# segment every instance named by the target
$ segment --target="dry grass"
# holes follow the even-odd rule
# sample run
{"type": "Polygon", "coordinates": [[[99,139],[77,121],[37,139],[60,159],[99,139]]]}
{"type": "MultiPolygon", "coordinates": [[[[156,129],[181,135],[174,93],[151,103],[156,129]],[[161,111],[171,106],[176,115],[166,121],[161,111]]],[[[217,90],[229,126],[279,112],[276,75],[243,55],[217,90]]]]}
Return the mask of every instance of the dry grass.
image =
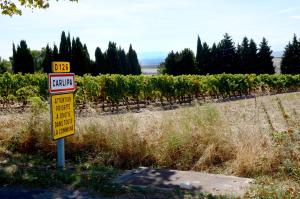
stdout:
{"type": "MultiPolygon", "coordinates": [[[[66,153],[68,159],[116,166],[120,168],[130,168],[140,166],[153,166],[185,170],[205,171],[251,177],[259,175],[272,175],[279,172],[297,177],[300,172],[299,130],[300,118],[300,93],[289,94],[216,104],[200,105],[168,111],[145,111],[141,113],[131,113],[120,115],[113,115],[103,116],[95,115],[91,117],[77,117],[76,135],[67,139],[66,153]]],[[[55,144],[51,139],[49,129],[49,112],[39,113],[35,112],[17,115],[0,116],[2,122],[0,126],[0,141],[8,150],[32,154],[38,153],[48,157],[55,157],[55,144]]]]}

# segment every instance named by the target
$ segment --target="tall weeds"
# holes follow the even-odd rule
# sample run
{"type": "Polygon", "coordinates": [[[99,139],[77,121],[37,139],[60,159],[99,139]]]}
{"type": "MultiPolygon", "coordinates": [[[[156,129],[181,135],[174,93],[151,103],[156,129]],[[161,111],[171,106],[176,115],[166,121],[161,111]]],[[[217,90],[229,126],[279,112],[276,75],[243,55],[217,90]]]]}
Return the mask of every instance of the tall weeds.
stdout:
{"type": "MultiPolygon", "coordinates": [[[[253,124],[238,126],[243,114],[249,114],[254,111],[256,115],[259,111],[264,113],[267,107],[254,106],[258,109],[243,113],[242,108],[233,114],[229,115],[221,108],[226,105],[218,104],[212,104],[178,109],[174,111],[135,113],[120,115],[85,117],[78,117],[76,124],[76,135],[66,138],[66,159],[76,161],[87,161],[98,164],[112,165],[121,168],[131,168],[139,166],[150,166],[186,170],[206,171],[233,174],[241,176],[253,176],[259,174],[269,174],[278,171],[297,173],[296,166],[300,166],[300,160],[299,151],[296,144],[299,140],[299,131],[278,132],[274,129],[268,129],[252,128],[258,125],[256,117],[252,119],[253,124]],[[236,120],[236,124],[229,123],[236,120]],[[288,165],[292,168],[288,171],[288,165]]],[[[22,124],[13,127],[14,131],[8,139],[4,139],[2,133],[0,140],[4,140],[11,150],[23,153],[34,154],[38,153],[45,156],[54,158],[56,153],[55,143],[51,139],[49,124],[49,116],[47,111],[42,112],[36,111],[24,116],[22,124]]],[[[240,102],[230,102],[233,104],[226,104],[231,109],[240,102]]],[[[265,123],[271,122],[271,118],[266,118],[265,123]]],[[[0,125],[0,133],[5,128],[0,125]]]]}

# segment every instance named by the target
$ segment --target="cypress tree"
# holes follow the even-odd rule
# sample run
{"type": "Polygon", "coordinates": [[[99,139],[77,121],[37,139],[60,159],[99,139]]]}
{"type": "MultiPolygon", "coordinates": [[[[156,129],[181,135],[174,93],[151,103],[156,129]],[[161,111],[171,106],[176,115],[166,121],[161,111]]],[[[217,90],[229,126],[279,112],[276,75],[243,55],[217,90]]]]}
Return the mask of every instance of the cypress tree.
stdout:
{"type": "Polygon", "coordinates": [[[56,45],[57,44],[54,44],[53,49],[53,61],[59,61],[59,56],[58,49],[56,45]]]}
{"type": "Polygon", "coordinates": [[[71,44],[71,40],[70,33],[68,33],[67,41],[67,45],[68,53],[67,58],[68,60],[67,61],[71,62],[72,48],[71,44]]]}
{"type": "Polygon", "coordinates": [[[242,50],[243,52],[242,47],[238,42],[236,50],[237,59],[236,60],[237,70],[242,71],[244,67],[242,57],[243,57],[242,50]]]}
{"type": "Polygon", "coordinates": [[[129,50],[127,54],[127,61],[128,67],[131,72],[131,74],[136,75],[142,74],[141,73],[141,67],[138,61],[137,55],[135,51],[136,50],[133,50],[131,43],[129,49],[129,50]]]}
{"type": "Polygon", "coordinates": [[[42,64],[43,71],[46,73],[51,73],[52,71],[51,67],[51,63],[53,60],[53,54],[52,49],[49,47],[48,43],[45,49],[45,54],[42,64]]]}
{"type": "Polygon", "coordinates": [[[71,60],[70,58],[71,62],[71,72],[75,73],[78,69],[75,67],[77,67],[76,60],[76,55],[75,57],[76,51],[76,42],[73,36],[72,40],[71,51],[71,60]]]}
{"type": "Polygon", "coordinates": [[[203,43],[202,52],[202,71],[200,71],[200,74],[205,75],[210,72],[209,71],[209,70],[211,58],[211,54],[210,49],[207,43],[205,42],[203,43]]]}
{"type": "Polygon", "coordinates": [[[175,75],[175,73],[176,59],[175,54],[172,50],[168,55],[165,60],[165,71],[166,73],[171,75],[175,75]]]}
{"type": "Polygon", "coordinates": [[[257,73],[260,74],[274,74],[275,72],[273,65],[273,56],[271,56],[272,52],[270,48],[270,46],[268,46],[268,43],[266,39],[264,37],[263,39],[259,46],[260,46],[258,54],[258,63],[259,69],[257,73]]]}
{"type": "Polygon", "coordinates": [[[15,54],[14,57],[14,73],[16,73],[21,72],[22,74],[29,73],[34,73],[34,61],[29,48],[28,48],[25,40],[21,40],[19,47],[18,45],[16,51],[13,44],[13,54],[15,54]]]}
{"type": "Polygon", "coordinates": [[[234,68],[236,64],[236,50],[234,44],[231,37],[226,33],[220,43],[219,42],[217,49],[218,47],[217,57],[218,61],[216,61],[220,64],[219,67],[216,72],[219,73],[224,73],[222,72],[228,73],[232,73],[234,72],[234,68]]]}
{"type": "Polygon", "coordinates": [[[253,39],[250,39],[250,43],[247,37],[244,37],[244,38],[241,45],[238,44],[236,54],[237,54],[237,58],[236,65],[238,66],[235,71],[235,73],[245,73],[243,74],[250,73],[256,73],[257,69],[257,46],[253,39]]]}
{"type": "Polygon", "coordinates": [[[123,48],[122,50],[120,46],[118,50],[119,64],[118,69],[120,74],[125,74],[125,75],[129,74],[129,70],[127,66],[126,58],[126,54],[123,48]]]}
{"type": "Polygon", "coordinates": [[[258,57],[257,50],[258,52],[257,46],[253,39],[250,39],[249,48],[248,59],[248,63],[249,67],[247,73],[256,73],[258,66],[258,57]]]}
{"type": "Polygon", "coordinates": [[[106,65],[107,73],[112,74],[116,74],[120,71],[118,71],[118,66],[119,60],[118,53],[116,45],[117,44],[113,42],[109,42],[107,51],[106,52],[106,65]]]}
{"type": "Polygon", "coordinates": [[[180,75],[183,74],[194,74],[196,73],[195,62],[195,58],[194,54],[192,50],[185,48],[180,54],[180,59],[179,63],[180,75]]]}
{"type": "Polygon", "coordinates": [[[59,49],[59,57],[61,61],[69,61],[69,50],[68,43],[64,30],[61,35],[61,39],[59,49]]]}
{"type": "Polygon", "coordinates": [[[240,62],[239,67],[235,67],[235,71],[234,69],[233,73],[247,73],[247,71],[249,71],[249,53],[249,41],[247,37],[244,37],[241,45],[239,55],[240,57],[238,58],[240,62]]]}
{"type": "Polygon", "coordinates": [[[78,75],[82,75],[84,74],[84,70],[82,66],[81,52],[83,51],[83,46],[79,38],[78,37],[75,39],[75,43],[73,49],[72,58],[73,56],[72,62],[72,66],[74,69],[74,73],[78,75]]]}
{"type": "Polygon", "coordinates": [[[86,73],[91,73],[90,65],[91,65],[89,54],[87,48],[85,44],[83,46],[82,44],[79,37],[77,37],[75,41],[73,38],[72,45],[72,66],[74,73],[76,73],[78,75],[83,75],[86,73]]]}
{"type": "Polygon", "coordinates": [[[103,54],[100,48],[98,46],[95,51],[95,69],[93,74],[96,75],[101,74],[105,74],[106,72],[104,66],[105,68],[105,59],[103,54]]]}
{"type": "Polygon", "coordinates": [[[197,68],[197,69],[200,74],[202,70],[203,72],[203,48],[200,37],[198,35],[197,44],[196,60],[197,68]]]}
{"type": "Polygon", "coordinates": [[[294,33],[294,35],[292,43],[289,42],[287,46],[285,48],[281,64],[281,72],[284,74],[300,74],[300,43],[297,39],[297,37],[294,33]]]}
{"type": "Polygon", "coordinates": [[[17,56],[15,45],[13,42],[13,51],[12,64],[13,72],[16,73],[19,71],[18,66],[17,60],[16,56],[17,56]]]}
{"type": "Polygon", "coordinates": [[[192,51],[192,50],[186,48],[179,53],[178,52],[174,53],[173,51],[170,52],[166,58],[164,64],[166,73],[172,75],[192,74],[194,74],[197,72],[196,68],[195,57],[193,52],[192,51]]]}
{"type": "Polygon", "coordinates": [[[86,44],[84,44],[83,49],[83,51],[81,55],[82,55],[83,66],[84,68],[84,73],[87,73],[92,74],[93,70],[92,72],[91,66],[91,62],[90,58],[86,44]]]}
{"type": "Polygon", "coordinates": [[[211,66],[208,67],[207,72],[207,73],[214,74],[218,73],[219,69],[221,64],[219,63],[218,50],[217,46],[214,42],[211,49],[211,53],[210,60],[211,66]]]}

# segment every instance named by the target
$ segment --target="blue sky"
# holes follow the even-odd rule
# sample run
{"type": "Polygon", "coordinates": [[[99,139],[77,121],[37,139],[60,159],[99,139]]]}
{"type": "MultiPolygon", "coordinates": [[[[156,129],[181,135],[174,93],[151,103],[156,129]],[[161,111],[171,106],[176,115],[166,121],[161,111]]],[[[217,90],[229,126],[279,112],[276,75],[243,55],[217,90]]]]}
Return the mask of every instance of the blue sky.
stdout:
{"type": "Polygon", "coordinates": [[[259,43],[263,36],[267,38],[274,51],[282,51],[289,40],[291,40],[294,33],[300,35],[300,2],[295,0],[214,0],[112,0],[108,1],[100,0],[79,0],[79,4],[61,0],[57,2],[53,0],[50,4],[50,8],[45,10],[35,10],[25,9],[22,16],[0,16],[0,56],[6,58],[12,55],[12,42],[17,43],[24,38],[31,49],[40,49],[48,44],[59,43],[61,31],[71,32],[71,36],[79,36],[83,42],[87,44],[91,58],[94,59],[94,50],[98,46],[105,50],[109,41],[114,41],[127,50],[131,42],[138,53],[157,51],[164,52],[186,48],[196,49],[197,34],[210,45],[221,40],[225,32],[229,33],[237,44],[245,35],[259,43]]]}

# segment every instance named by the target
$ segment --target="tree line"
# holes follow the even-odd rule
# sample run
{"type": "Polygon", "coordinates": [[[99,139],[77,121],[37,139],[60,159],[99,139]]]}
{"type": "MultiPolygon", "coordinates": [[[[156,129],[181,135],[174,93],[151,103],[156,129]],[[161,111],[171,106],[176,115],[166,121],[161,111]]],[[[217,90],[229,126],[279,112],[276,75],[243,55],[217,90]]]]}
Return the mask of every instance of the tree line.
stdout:
{"type": "Polygon", "coordinates": [[[71,39],[70,34],[66,35],[64,31],[62,33],[59,47],[54,44],[52,49],[49,44],[41,51],[30,51],[26,43],[23,39],[17,47],[13,43],[13,55],[11,59],[12,67],[14,73],[33,73],[39,71],[47,73],[51,73],[51,61],[67,61],[71,63],[71,71],[79,75],[89,74],[93,75],[106,74],[119,74],[128,75],[130,74],[137,75],[141,74],[141,67],[139,63],[136,51],[133,49],[131,43],[127,53],[121,47],[117,47],[117,44],[113,42],[109,42],[108,49],[104,52],[101,51],[100,47],[97,47],[95,51],[95,61],[91,60],[86,44],[83,45],[79,37],[71,39]]]}
{"type": "MultiPolygon", "coordinates": [[[[88,74],[94,75],[103,74],[119,74],[128,75],[130,74],[137,75],[141,74],[141,67],[138,60],[136,51],[130,46],[127,53],[114,42],[109,42],[107,50],[104,53],[98,46],[95,51],[95,61],[91,60],[86,44],[82,44],[80,37],[72,38],[63,31],[62,33],[59,47],[54,44],[52,48],[48,45],[40,51],[36,50],[30,50],[23,39],[18,46],[13,45],[13,55],[10,59],[10,62],[0,59],[0,73],[7,71],[12,71],[15,73],[51,72],[51,61],[67,61],[71,62],[71,68],[73,72],[79,75],[88,74]]],[[[197,74],[201,75],[226,73],[239,74],[248,74],[252,73],[259,74],[274,74],[272,50],[265,38],[257,45],[254,40],[244,37],[241,43],[236,45],[230,36],[226,33],[223,38],[219,43],[215,43],[210,47],[206,42],[202,42],[198,35],[196,55],[192,50],[187,48],[179,52],[171,51],[160,66],[160,72],[173,75],[192,74],[197,74]]],[[[281,72],[284,74],[300,74],[300,41],[295,34],[293,39],[286,45],[282,59],[281,66],[281,72]]]]}
{"type": "MultiPolygon", "coordinates": [[[[249,74],[253,73],[258,74],[274,74],[275,70],[273,64],[273,59],[271,47],[268,44],[268,42],[264,37],[258,46],[253,39],[243,38],[242,43],[235,46],[235,44],[230,36],[226,33],[223,38],[218,44],[214,43],[211,47],[205,42],[202,43],[200,38],[198,35],[196,56],[191,49],[186,48],[180,52],[171,51],[166,58],[164,62],[159,66],[162,73],[174,75],[191,74],[197,74],[201,75],[226,73],[237,74],[249,74]]],[[[295,35],[292,44],[291,42],[286,46],[283,57],[281,67],[282,74],[300,74],[300,42],[295,35]]]]}

